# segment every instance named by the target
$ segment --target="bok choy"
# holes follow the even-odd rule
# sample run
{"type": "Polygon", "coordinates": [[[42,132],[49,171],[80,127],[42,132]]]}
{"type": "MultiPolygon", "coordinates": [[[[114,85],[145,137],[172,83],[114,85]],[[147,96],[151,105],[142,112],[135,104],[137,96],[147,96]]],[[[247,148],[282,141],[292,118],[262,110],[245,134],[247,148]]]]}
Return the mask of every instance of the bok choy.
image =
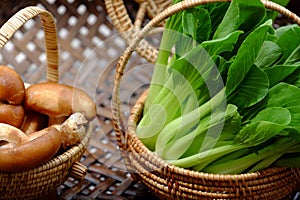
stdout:
{"type": "MultiPolygon", "coordinates": [[[[178,13],[172,16],[167,20],[160,47],[142,117],[136,131],[139,138],[147,147],[163,159],[175,165],[200,171],[215,173],[242,173],[260,170],[273,165],[284,165],[283,160],[289,159],[288,166],[299,166],[300,138],[300,92],[299,86],[300,60],[300,28],[296,24],[274,29],[273,22],[276,13],[266,9],[260,0],[247,1],[241,0],[233,0],[229,3],[219,3],[198,6],[178,13]]],[[[280,1],[285,5],[288,1],[280,1]]]]}

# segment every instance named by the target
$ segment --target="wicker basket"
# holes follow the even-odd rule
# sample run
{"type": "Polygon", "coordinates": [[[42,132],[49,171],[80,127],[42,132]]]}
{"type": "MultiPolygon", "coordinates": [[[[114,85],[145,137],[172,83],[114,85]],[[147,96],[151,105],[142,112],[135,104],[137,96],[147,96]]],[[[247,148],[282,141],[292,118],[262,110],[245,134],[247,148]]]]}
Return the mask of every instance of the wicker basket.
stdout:
{"type": "MultiPolygon", "coordinates": [[[[114,26],[127,43],[130,44],[134,37],[141,29],[143,25],[143,21],[146,14],[151,18],[152,18],[171,5],[172,0],[149,0],[145,1],[137,0],[136,1],[139,5],[139,7],[133,22],[129,15],[126,7],[123,0],[105,0],[105,2],[108,14],[110,17],[114,26]]],[[[154,63],[158,52],[149,41],[142,41],[138,48],[136,50],[137,53],[142,56],[150,62],[154,63]]],[[[160,25],[163,26],[163,23],[160,25]]]]}
{"type": "MultiPolygon", "coordinates": [[[[47,162],[31,170],[13,173],[0,172],[0,199],[34,199],[48,196],[53,193],[56,194],[56,189],[70,176],[79,179],[84,178],[87,168],[79,162],[88,145],[91,135],[92,127],[91,122],[85,136],[81,142],[47,162]]],[[[46,52],[47,62],[47,80],[53,82],[58,82],[58,49],[56,27],[52,14],[45,10],[32,5],[21,10],[11,17],[0,29],[0,48],[2,49],[11,38],[15,32],[25,24],[29,20],[39,15],[40,17],[45,35],[46,52]]]]}
{"type": "MultiPolygon", "coordinates": [[[[300,189],[300,169],[296,168],[290,168],[272,167],[257,172],[235,175],[226,175],[203,173],[177,167],[168,163],[160,158],[143,145],[135,133],[137,124],[141,117],[145,101],[147,97],[147,90],[142,94],[133,108],[125,130],[120,107],[120,83],[127,63],[133,52],[142,47],[140,43],[143,39],[153,28],[158,26],[166,19],[177,12],[198,5],[210,3],[225,2],[229,2],[229,0],[187,0],[174,5],[170,6],[151,20],[134,38],[119,60],[116,71],[115,82],[113,93],[113,112],[114,128],[116,132],[116,139],[120,148],[126,164],[133,177],[146,185],[156,196],[166,199],[265,199],[288,199],[292,197],[293,193],[300,189]]],[[[300,25],[300,18],[285,8],[270,1],[262,1],[266,8],[276,11],[288,17],[300,25]]]]}

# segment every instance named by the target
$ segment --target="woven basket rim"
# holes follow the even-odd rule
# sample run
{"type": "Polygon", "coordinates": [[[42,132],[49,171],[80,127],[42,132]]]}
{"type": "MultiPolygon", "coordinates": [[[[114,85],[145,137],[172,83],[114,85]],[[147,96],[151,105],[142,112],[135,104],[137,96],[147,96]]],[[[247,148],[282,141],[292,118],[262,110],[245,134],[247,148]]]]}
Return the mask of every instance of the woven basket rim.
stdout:
{"type": "MultiPolygon", "coordinates": [[[[52,82],[58,82],[58,47],[57,32],[56,27],[55,20],[52,14],[48,11],[39,7],[35,6],[28,6],[20,10],[4,23],[0,29],[0,49],[2,49],[12,37],[17,30],[23,26],[26,22],[35,17],[39,16],[42,24],[45,36],[45,48],[47,67],[47,81],[52,82]]],[[[32,169],[27,170],[18,172],[0,172],[0,175],[9,174],[23,175],[36,173],[43,172],[56,167],[64,163],[69,162],[70,168],[74,162],[77,161],[76,155],[82,154],[86,149],[90,139],[93,126],[92,125],[92,121],[88,123],[86,133],[83,139],[77,144],[48,161],[47,161],[32,169]]]]}
{"type": "Polygon", "coordinates": [[[194,171],[191,169],[182,168],[169,163],[159,157],[153,152],[148,149],[139,139],[135,132],[137,124],[140,119],[147,95],[146,90],[139,98],[133,108],[128,120],[128,125],[126,130],[127,136],[126,140],[127,144],[126,149],[127,153],[123,153],[124,159],[128,169],[135,179],[143,183],[159,197],[168,198],[172,197],[176,199],[182,197],[189,199],[199,199],[199,197],[212,199],[235,199],[239,197],[246,197],[249,195],[255,199],[260,199],[263,197],[267,199],[274,199],[275,196],[278,199],[286,198],[291,192],[300,190],[300,168],[282,167],[272,166],[255,172],[236,174],[215,174],[198,171],[194,171]]]}
{"type": "MultiPolygon", "coordinates": [[[[112,104],[113,118],[113,123],[116,134],[117,142],[123,156],[125,164],[133,177],[147,185],[152,187],[154,194],[158,193],[164,197],[170,197],[197,198],[197,194],[205,197],[196,190],[193,185],[202,185],[206,188],[208,193],[217,181],[221,188],[225,188],[223,192],[217,191],[212,192],[210,198],[228,198],[227,188],[236,195],[232,198],[237,198],[241,192],[243,197],[250,195],[254,198],[259,197],[273,198],[275,196],[289,195],[300,183],[298,180],[300,176],[300,168],[276,167],[271,167],[251,173],[231,174],[215,174],[195,171],[175,166],[162,159],[157,155],[146,147],[138,137],[135,132],[137,124],[140,120],[147,95],[147,91],[144,92],[135,103],[131,111],[126,129],[123,121],[120,103],[120,84],[129,59],[134,51],[139,47],[140,43],[148,33],[156,27],[167,18],[176,13],[185,9],[199,5],[208,3],[227,2],[231,0],[185,0],[169,7],[149,21],[146,25],[132,41],[125,50],[118,61],[114,83],[112,104]],[[282,182],[285,175],[290,179],[289,183],[282,182]],[[277,187],[270,187],[275,183],[277,187]],[[266,194],[260,194],[262,190],[266,194]]],[[[300,26],[300,18],[296,15],[285,8],[271,1],[262,0],[266,8],[271,9],[287,16],[300,26]]]]}
{"type": "Polygon", "coordinates": [[[134,140],[138,145],[141,149],[141,153],[146,154],[143,157],[149,158],[149,160],[158,165],[168,168],[172,171],[176,172],[180,174],[189,174],[190,177],[196,178],[200,176],[202,178],[211,180],[212,178],[219,180],[219,179],[226,180],[249,180],[270,174],[272,176],[277,173],[280,173],[290,167],[271,167],[255,172],[236,174],[214,174],[203,172],[195,171],[188,169],[182,168],[169,163],[159,157],[153,152],[146,147],[140,140],[137,135],[135,131],[139,120],[142,114],[142,111],[144,107],[148,92],[146,89],[143,94],[141,94],[135,105],[134,105],[128,120],[128,125],[126,131],[130,140],[134,140]]]}
{"type": "MultiPolygon", "coordinates": [[[[114,128],[116,132],[117,141],[120,148],[123,148],[126,136],[126,133],[124,128],[124,123],[122,117],[121,109],[120,104],[120,86],[122,78],[128,62],[133,52],[136,51],[143,40],[153,28],[158,26],[160,23],[174,14],[183,10],[196,6],[211,3],[231,2],[228,0],[185,0],[171,6],[166,9],[151,20],[148,23],[131,42],[120,57],[117,64],[114,80],[112,100],[112,110],[113,122],[114,128]]],[[[289,17],[296,23],[300,26],[300,19],[297,15],[285,8],[273,2],[266,0],[262,0],[262,2],[266,8],[276,11],[289,17]]]]}
{"type": "MultiPolygon", "coordinates": [[[[122,143],[125,133],[123,127],[123,122],[120,105],[120,84],[127,64],[133,52],[139,49],[139,45],[141,45],[144,40],[143,40],[150,32],[153,28],[158,26],[160,23],[174,14],[181,11],[195,6],[209,3],[213,3],[230,2],[230,0],[185,0],[169,7],[159,14],[154,18],[148,22],[148,23],[131,42],[120,57],[117,64],[115,77],[114,78],[113,92],[112,99],[112,110],[113,122],[114,128],[116,132],[116,136],[122,138],[118,140],[118,145],[122,148],[123,144],[122,143]]],[[[300,18],[294,13],[276,3],[266,0],[262,0],[266,8],[279,12],[281,14],[285,15],[291,19],[300,26],[300,18]]]]}
{"type": "Polygon", "coordinates": [[[57,155],[51,159],[31,169],[23,171],[17,172],[1,172],[0,170],[0,174],[6,174],[4,173],[10,174],[12,173],[18,175],[16,176],[21,175],[37,173],[43,172],[56,167],[64,163],[68,162],[72,163],[78,160],[74,158],[74,157],[82,151],[86,149],[90,139],[92,130],[93,128],[92,122],[89,122],[87,130],[85,135],[83,139],[78,143],[60,154],[57,155]]]}

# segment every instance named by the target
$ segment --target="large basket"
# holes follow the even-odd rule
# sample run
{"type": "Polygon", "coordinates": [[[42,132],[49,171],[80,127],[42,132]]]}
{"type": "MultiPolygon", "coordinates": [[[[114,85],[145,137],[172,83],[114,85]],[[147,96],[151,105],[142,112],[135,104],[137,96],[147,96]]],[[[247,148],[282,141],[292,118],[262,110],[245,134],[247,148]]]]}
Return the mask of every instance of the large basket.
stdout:
{"type": "MultiPolygon", "coordinates": [[[[229,2],[229,0],[187,0],[174,5],[170,6],[151,20],[134,38],[119,60],[116,71],[115,82],[113,93],[113,112],[114,128],[116,132],[116,139],[121,150],[126,165],[133,177],[146,185],[156,196],[166,199],[264,199],[268,199],[272,200],[277,199],[288,199],[292,197],[293,193],[300,189],[300,168],[294,168],[271,167],[257,172],[235,175],[226,175],[203,173],[177,167],[168,163],[160,158],[152,152],[140,141],[135,132],[137,124],[141,118],[145,101],[147,97],[147,90],[142,94],[133,108],[127,124],[127,128],[124,128],[124,123],[122,120],[122,114],[120,106],[120,83],[128,61],[135,50],[141,47],[140,41],[155,27],[159,26],[161,22],[177,12],[198,5],[210,3],[229,2]]],[[[285,8],[270,1],[262,1],[266,8],[276,11],[288,17],[300,25],[300,18],[285,8]]]]}
{"type": "MultiPolygon", "coordinates": [[[[87,148],[92,130],[92,124],[90,123],[85,136],[81,142],[47,162],[30,170],[14,173],[0,172],[0,199],[34,199],[48,196],[56,193],[56,189],[70,176],[79,179],[83,179],[87,169],[85,166],[80,163],[80,159],[87,148]]],[[[11,17],[0,29],[0,48],[2,49],[12,37],[14,33],[28,21],[36,16],[40,16],[45,36],[45,40],[47,63],[47,80],[51,82],[58,82],[58,49],[56,27],[54,18],[50,12],[35,6],[30,6],[21,10],[11,17]]]]}

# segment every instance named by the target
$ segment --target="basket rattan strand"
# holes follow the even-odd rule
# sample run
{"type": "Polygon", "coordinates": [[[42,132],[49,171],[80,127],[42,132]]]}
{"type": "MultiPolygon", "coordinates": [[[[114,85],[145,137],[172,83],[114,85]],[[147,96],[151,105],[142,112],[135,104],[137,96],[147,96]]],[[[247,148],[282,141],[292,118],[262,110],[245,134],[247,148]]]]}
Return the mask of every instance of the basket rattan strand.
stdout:
{"type": "MultiPolygon", "coordinates": [[[[0,199],[34,199],[44,197],[52,193],[56,193],[56,189],[71,175],[77,178],[83,178],[86,172],[86,167],[79,163],[81,157],[87,148],[92,130],[92,126],[90,123],[86,133],[86,134],[81,142],[47,162],[31,170],[13,173],[0,172],[0,199]]],[[[19,11],[6,22],[3,25],[0,29],[0,48],[2,49],[16,31],[32,18],[39,16],[42,23],[45,36],[45,41],[47,61],[47,81],[58,82],[58,49],[56,27],[53,16],[50,12],[35,6],[29,6],[19,11]]]]}
{"type": "MultiPolygon", "coordinates": [[[[140,31],[143,24],[143,20],[146,13],[151,19],[158,14],[166,8],[171,5],[172,0],[165,0],[167,1],[159,0],[150,0],[144,1],[136,0],[139,4],[139,8],[133,23],[127,12],[127,10],[123,0],[105,0],[107,11],[115,27],[120,34],[125,40],[129,45],[136,34],[140,31]]],[[[137,53],[142,56],[150,62],[154,64],[157,54],[157,49],[150,43],[146,41],[142,41],[138,48],[136,50],[137,53]]]]}
{"type": "MultiPolygon", "coordinates": [[[[175,13],[194,6],[202,4],[224,2],[230,2],[227,0],[201,0],[187,1],[187,0],[169,7],[154,17],[131,41],[129,46],[120,58],[117,65],[113,95],[113,114],[114,128],[116,132],[116,139],[120,148],[126,164],[133,177],[145,184],[157,197],[168,199],[267,199],[286,199],[291,198],[293,192],[300,189],[300,169],[296,168],[287,168],[273,167],[253,173],[234,175],[224,175],[203,173],[177,167],[169,164],[161,159],[152,152],[148,150],[138,138],[135,133],[136,126],[142,114],[144,103],[147,97],[147,91],[141,95],[131,112],[127,125],[126,132],[123,128],[121,113],[119,92],[121,79],[127,63],[132,53],[143,45],[140,42],[153,28],[158,26],[166,19],[175,13]]],[[[270,1],[262,1],[266,8],[274,10],[289,17],[298,24],[300,24],[300,18],[285,8],[278,5],[270,1]]]]}

